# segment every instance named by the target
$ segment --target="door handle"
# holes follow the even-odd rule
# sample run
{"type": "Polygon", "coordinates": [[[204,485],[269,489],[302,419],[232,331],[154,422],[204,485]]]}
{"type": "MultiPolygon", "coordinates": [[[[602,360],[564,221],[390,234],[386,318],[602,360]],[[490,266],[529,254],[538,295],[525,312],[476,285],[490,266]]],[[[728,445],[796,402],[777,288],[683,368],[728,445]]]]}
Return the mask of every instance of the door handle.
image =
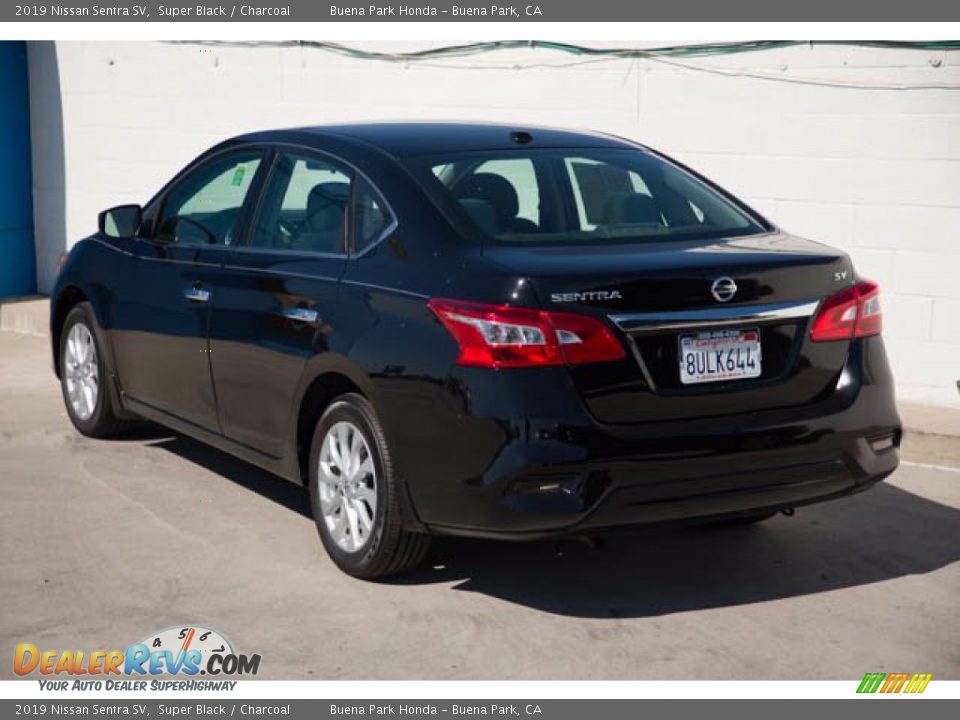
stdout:
{"type": "Polygon", "coordinates": [[[318,321],[318,314],[316,310],[311,309],[304,307],[294,307],[283,310],[283,316],[288,319],[299,322],[314,323],[318,321]]]}
{"type": "Polygon", "coordinates": [[[184,298],[191,302],[198,302],[205,303],[209,301],[212,295],[210,291],[198,287],[184,288],[183,294],[184,298]]]}

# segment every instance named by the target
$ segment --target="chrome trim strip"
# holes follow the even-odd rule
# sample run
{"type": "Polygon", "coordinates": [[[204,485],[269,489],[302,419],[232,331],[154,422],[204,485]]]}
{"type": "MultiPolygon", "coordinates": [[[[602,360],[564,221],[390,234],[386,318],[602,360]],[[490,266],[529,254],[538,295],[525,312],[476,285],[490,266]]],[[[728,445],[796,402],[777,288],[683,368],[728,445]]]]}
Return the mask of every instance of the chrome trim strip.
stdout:
{"type": "Polygon", "coordinates": [[[620,314],[607,316],[622,330],[631,333],[645,333],[699,327],[711,327],[737,325],[746,323],[805,318],[812,316],[819,305],[820,300],[806,300],[799,302],[751,305],[745,306],[728,306],[705,309],[663,312],[620,314]]]}

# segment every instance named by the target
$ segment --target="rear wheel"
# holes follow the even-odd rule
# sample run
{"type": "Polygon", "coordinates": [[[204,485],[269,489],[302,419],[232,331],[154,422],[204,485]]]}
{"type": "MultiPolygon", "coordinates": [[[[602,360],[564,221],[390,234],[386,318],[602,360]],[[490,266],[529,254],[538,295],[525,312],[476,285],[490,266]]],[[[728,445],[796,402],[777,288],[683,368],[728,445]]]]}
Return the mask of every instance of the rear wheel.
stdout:
{"type": "Polygon", "coordinates": [[[316,426],[311,445],[309,483],[312,508],[320,537],[329,555],[341,570],[356,577],[370,579],[403,573],[414,568],[423,561],[430,543],[429,535],[410,532],[402,528],[398,497],[399,488],[382,428],[371,405],[363,396],[351,393],[340,397],[329,406],[316,426]]]}
{"type": "Polygon", "coordinates": [[[77,305],[68,313],[61,332],[60,347],[60,366],[61,386],[66,408],[71,421],[78,431],[90,437],[103,438],[117,434],[123,426],[106,384],[109,382],[103,361],[104,354],[97,340],[95,317],[89,304],[85,302],[77,305]]]}

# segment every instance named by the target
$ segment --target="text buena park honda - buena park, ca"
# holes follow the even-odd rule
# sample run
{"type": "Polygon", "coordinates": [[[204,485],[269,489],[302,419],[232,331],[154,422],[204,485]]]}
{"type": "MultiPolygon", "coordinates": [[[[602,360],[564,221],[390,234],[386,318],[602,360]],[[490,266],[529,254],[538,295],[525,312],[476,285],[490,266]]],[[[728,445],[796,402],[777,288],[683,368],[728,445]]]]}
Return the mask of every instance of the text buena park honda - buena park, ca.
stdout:
{"type": "MultiPolygon", "coordinates": [[[[353,715],[387,716],[406,715],[438,715],[440,711],[438,705],[428,704],[372,704],[366,705],[359,704],[353,705],[346,705],[330,704],[330,716],[353,715]]],[[[454,715],[514,716],[519,717],[523,715],[528,716],[544,714],[538,704],[497,704],[471,705],[452,703],[449,707],[449,714],[454,715]]],[[[447,714],[447,708],[443,712],[447,714]]]]}
{"type": "Polygon", "coordinates": [[[492,5],[486,6],[461,6],[453,5],[448,8],[439,8],[429,5],[419,6],[401,5],[340,6],[330,4],[330,16],[381,17],[438,17],[444,15],[452,17],[501,17],[542,16],[542,11],[539,5],[509,6],[492,5]]]}

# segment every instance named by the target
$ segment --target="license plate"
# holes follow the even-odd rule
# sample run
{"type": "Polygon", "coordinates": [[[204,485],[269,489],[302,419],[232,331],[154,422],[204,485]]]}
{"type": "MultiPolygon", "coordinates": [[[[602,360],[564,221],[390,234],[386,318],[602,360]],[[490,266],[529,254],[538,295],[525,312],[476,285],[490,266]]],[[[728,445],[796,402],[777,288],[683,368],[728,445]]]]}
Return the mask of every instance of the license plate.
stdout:
{"type": "Polygon", "coordinates": [[[680,336],[680,350],[679,365],[681,384],[692,384],[759,377],[761,373],[761,349],[759,329],[731,329],[727,330],[712,331],[680,336]]]}

